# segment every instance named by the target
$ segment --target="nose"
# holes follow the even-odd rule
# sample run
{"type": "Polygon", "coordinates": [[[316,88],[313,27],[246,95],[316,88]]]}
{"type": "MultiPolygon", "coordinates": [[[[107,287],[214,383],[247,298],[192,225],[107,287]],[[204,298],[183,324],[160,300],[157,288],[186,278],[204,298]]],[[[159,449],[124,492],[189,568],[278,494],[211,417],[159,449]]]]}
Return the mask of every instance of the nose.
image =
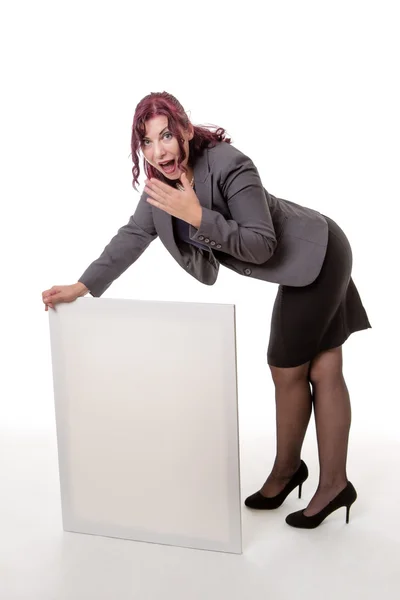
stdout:
{"type": "Polygon", "coordinates": [[[154,150],[154,160],[159,161],[165,156],[165,151],[161,142],[156,141],[154,144],[153,148],[154,150]]]}

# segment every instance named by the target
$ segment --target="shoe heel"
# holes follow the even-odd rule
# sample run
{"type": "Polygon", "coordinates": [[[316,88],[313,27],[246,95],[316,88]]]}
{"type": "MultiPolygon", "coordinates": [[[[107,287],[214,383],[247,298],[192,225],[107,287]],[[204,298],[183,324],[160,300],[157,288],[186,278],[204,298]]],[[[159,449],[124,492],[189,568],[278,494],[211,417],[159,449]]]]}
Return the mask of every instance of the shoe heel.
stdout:
{"type": "Polygon", "coordinates": [[[349,522],[349,518],[351,505],[350,505],[346,507],[346,524],[350,523],[349,522]]]}
{"type": "Polygon", "coordinates": [[[302,487],[303,483],[299,484],[299,492],[298,496],[300,500],[301,499],[302,487]]]}

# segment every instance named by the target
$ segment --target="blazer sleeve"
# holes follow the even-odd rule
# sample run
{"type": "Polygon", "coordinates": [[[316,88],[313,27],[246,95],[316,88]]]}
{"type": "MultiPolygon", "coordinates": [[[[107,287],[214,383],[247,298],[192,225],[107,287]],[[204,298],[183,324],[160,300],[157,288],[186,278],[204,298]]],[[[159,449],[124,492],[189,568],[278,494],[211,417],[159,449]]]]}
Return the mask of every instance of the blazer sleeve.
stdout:
{"type": "MultiPolygon", "coordinates": [[[[263,186],[256,168],[252,160],[233,147],[229,146],[229,150],[223,149],[223,156],[216,155],[214,164],[211,168],[223,197],[227,203],[232,219],[225,219],[223,215],[217,211],[202,207],[202,218],[200,226],[192,237],[193,240],[198,240],[203,243],[214,242],[210,249],[215,249],[215,242],[219,251],[226,253],[242,261],[257,264],[265,263],[273,254],[277,244],[273,223],[268,204],[267,193],[263,186]]],[[[226,149],[227,144],[223,143],[226,149]]]]}
{"type": "Polygon", "coordinates": [[[112,283],[130,266],[135,262],[149,245],[157,236],[152,214],[152,206],[146,202],[147,194],[143,192],[135,212],[130,218],[128,223],[121,227],[105,248],[100,256],[90,264],[78,280],[88,288],[92,296],[97,297],[101,296],[112,283]]]}

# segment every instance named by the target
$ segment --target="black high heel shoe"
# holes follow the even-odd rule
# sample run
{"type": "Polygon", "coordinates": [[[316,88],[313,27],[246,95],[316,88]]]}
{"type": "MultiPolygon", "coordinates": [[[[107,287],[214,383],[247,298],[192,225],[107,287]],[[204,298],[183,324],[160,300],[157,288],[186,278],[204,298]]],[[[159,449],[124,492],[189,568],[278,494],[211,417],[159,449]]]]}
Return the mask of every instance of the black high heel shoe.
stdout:
{"type": "Polygon", "coordinates": [[[326,517],[341,507],[346,507],[346,523],[349,523],[350,508],[357,498],[357,493],[351,482],[348,482],[346,487],[323,509],[315,515],[308,517],[303,514],[305,509],[289,514],[286,518],[286,523],[294,527],[301,528],[310,529],[318,527],[326,517]]]}
{"type": "Polygon", "coordinates": [[[245,505],[250,508],[265,510],[277,509],[284,501],[289,494],[299,485],[299,498],[301,498],[302,485],[308,477],[308,469],[305,463],[301,460],[300,466],[283,490],[277,495],[273,497],[266,497],[262,495],[260,491],[248,497],[245,501],[245,505]]]}

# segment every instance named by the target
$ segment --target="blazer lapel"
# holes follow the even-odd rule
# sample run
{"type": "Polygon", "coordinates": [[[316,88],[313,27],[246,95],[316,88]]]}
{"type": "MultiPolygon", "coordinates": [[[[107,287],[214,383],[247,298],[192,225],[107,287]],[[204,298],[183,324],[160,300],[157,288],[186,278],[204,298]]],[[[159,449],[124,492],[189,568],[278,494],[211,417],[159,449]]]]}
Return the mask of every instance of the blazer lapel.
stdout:
{"type": "MultiPolygon", "coordinates": [[[[194,174],[194,181],[195,191],[200,203],[203,207],[211,209],[212,205],[212,176],[209,169],[208,160],[208,152],[206,149],[196,160],[193,166],[194,174]]],[[[153,208],[153,216],[155,227],[162,242],[168,250],[179,263],[183,264],[183,256],[175,241],[173,230],[172,217],[168,213],[157,208],[153,208]]],[[[194,235],[196,230],[190,224],[190,235],[194,235]]]]}
{"type": "MultiPolygon", "coordinates": [[[[208,150],[205,150],[201,156],[199,156],[193,166],[194,172],[194,179],[195,191],[201,206],[210,209],[212,208],[212,175],[209,168],[208,159],[208,150]]],[[[189,228],[191,237],[195,233],[195,229],[191,224],[189,228]]]]}
{"type": "Polygon", "coordinates": [[[172,218],[169,214],[155,207],[153,209],[153,218],[154,224],[160,239],[166,248],[178,263],[182,264],[182,256],[178,247],[176,244],[173,231],[172,218]]]}

